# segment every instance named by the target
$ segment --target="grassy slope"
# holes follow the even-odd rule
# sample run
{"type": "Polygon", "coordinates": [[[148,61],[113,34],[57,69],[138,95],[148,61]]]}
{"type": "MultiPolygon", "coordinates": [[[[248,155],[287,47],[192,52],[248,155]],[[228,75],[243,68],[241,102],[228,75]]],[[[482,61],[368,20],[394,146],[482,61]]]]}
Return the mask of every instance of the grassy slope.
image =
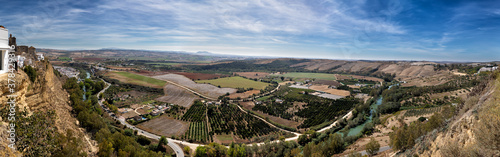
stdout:
{"type": "Polygon", "coordinates": [[[336,76],[335,78],[334,74],[320,73],[300,73],[290,72],[292,73],[287,73],[279,75],[274,75],[277,76],[281,76],[295,78],[308,78],[313,79],[311,78],[326,80],[336,80],[336,76]]]}
{"type": "Polygon", "coordinates": [[[233,88],[252,88],[260,90],[261,89],[265,89],[265,87],[269,85],[268,83],[260,82],[255,81],[247,79],[240,77],[225,77],[227,78],[222,78],[210,80],[199,80],[195,82],[200,83],[208,83],[217,86],[233,88]]]}

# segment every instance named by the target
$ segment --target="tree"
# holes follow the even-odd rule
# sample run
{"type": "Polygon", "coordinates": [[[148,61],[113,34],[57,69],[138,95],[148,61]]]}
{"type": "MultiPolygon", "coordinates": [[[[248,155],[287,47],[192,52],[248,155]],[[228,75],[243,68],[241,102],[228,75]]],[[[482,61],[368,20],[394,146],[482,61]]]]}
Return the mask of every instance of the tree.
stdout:
{"type": "Polygon", "coordinates": [[[307,136],[308,135],[300,135],[298,138],[298,143],[303,146],[309,142],[307,136]]]}
{"type": "Polygon", "coordinates": [[[195,157],[203,157],[207,155],[207,151],[205,147],[203,146],[198,146],[195,151],[195,157]]]}
{"type": "Polygon", "coordinates": [[[151,143],[150,139],[149,139],[146,137],[142,135],[139,135],[137,138],[137,142],[142,145],[149,145],[151,143]]]}
{"type": "Polygon", "coordinates": [[[380,147],[380,143],[379,145],[378,141],[374,140],[376,139],[372,137],[370,141],[366,146],[366,150],[369,155],[372,156],[376,154],[379,151],[380,147]]]}
{"type": "Polygon", "coordinates": [[[341,153],[344,149],[344,142],[340,134],[334,133],[335,134],[330,134],[328,139],[326,145],[324,145],[323,150],[322,149],[324,155],[329,156],[331,156],[337,153],[341,153]]]}
{"type": "Polygon", "coordinates": [[[159,141],[158,148],[157,146],[157,151],[160,151],[165,152],[166,150],[167,149],[163,146],[168,144],[167,138],[166,140],[165,136],[161,136],[160,140],[159,141]]]}
{"type": "Polygon", "coordinates": [[[191,150],[191,148],[187,146],[183,148],[183,149],[186,154],[190,154],[191,150]]]}

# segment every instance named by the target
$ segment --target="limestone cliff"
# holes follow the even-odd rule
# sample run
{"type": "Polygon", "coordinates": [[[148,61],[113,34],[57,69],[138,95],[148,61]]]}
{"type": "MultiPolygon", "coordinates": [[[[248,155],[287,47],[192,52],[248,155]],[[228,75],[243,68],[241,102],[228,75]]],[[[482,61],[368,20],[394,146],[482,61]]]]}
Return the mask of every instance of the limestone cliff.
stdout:
{"type": "MultiPolygon", "coordinates": [[[[32,66],[36,68],[37,74],[36,80],[33,82],[29,79],[28,75],[20,69],[16,74],[16,90],[17,99],[16,101],[20,111],[15,111],[18,113],[25,110],[30,116],[33,112],[54,110],[56,114],[55,125],[57,131],[62,134],[65,134],[67,130],[72,130],[77,136],[82,138],[83,151],[86,151],[89,156],[94,156],[97,151],[96,142],[90,139],[88,134],[81,128],[77,124],[77,119],[72,116],[71,112],[72,108],[69,104],[69,94],[62,88],[63,80],[55,75],[51,64],[47,62],[43,61],[41,62],[37,62],[32,66]]],[[[3,108],[7,101],[7,95],[11,94],[7,87],[7,74],[2,74],[0,77],[0,86],[2,87],[0,91],[0,100],[1,104],[0,108],[3,108]]],[[[8,135],[6,131],[8,122],[7,119],[2,119],[0,127],[0,138],[6,139],[8,135]]],[[[6,140],[0,140],[0,143],[6,143],[6,140]]]]}

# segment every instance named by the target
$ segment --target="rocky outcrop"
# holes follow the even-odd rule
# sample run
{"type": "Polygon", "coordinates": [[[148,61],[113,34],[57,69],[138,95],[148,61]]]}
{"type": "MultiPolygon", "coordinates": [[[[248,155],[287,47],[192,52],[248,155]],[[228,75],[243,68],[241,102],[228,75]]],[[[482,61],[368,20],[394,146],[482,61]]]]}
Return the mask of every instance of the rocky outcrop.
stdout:
{"type": "MultiPolygon", "coordinates": [[[[77,124],[77,120],[71,113],[72,108],[69,103],[69,94],[62,88],[63,80],[55,75],[51,64],[47,62],[35,62],[34,66],[37,70],[38,76],[33,83],[26,74],[20,69],[16,74],[16,90],[17,99],[16,101],[20,111],[26,111],[30,116],[33,112],[53,110],[56,114],[55,126],[59,133],[65,134],[67,130],[71,130],[84,140],[82,144],[84,151],[86,151],[88,155],[92,156],[96,154],[97,149],[95,141],[89,139],[90,136],[81,128],[77,124]]],[[[2,105],[1,108],[3,108],[7,101],[7,95],[10,94],[7,87],[7,74],[0,75],[0,84],[3,88],[0,92],[0,101],[2,105]]],[[[0,129],[6,129],[7,120],[3,119],[1,123],[0,129]]],[[[2,139],[6,139],[7,135],[3,130],[0,134],[2,139]]],[[[0,140],[0,143],[5,142],[5,140],[0,140]]]]}

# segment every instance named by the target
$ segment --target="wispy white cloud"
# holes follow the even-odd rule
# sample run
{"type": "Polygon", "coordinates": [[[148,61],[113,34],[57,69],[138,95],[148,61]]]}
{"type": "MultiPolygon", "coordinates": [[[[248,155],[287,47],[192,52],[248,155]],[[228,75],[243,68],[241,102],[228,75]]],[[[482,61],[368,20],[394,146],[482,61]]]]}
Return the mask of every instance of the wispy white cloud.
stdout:
{"type": "Polygon", "coordinates": [[[279,54],[299,56],[307,52],[306,58],[313,53],[317,56],[324,56],[329,53],[336,54],[327,56],[346,56],[361,57],[371,52],[383,53],[401,51],[400,53],[409,55],[422,54],[430,56],[440,55],[445,56],[466,51],[457,47],[455,42],[498,30],[494,24],[471,28],[471,23],[490,17],[500,15],[500,10],[494,7],[487,9],[476,3],[461,5],[442,11],[454,15],[448,17],[438,13],[429,17],[438,16],[446,18],[436,20],[444,25],[439,27],[434,26],[427,30],[426,25],[416,29],[415,25],[424,25],[433,23],[418,23],[425,20],[412,22],[412,18],[426,12],[416,6],[407,5],[412,1],[389,0],[385,1],[353,0],[329,0],[319,1],[297,0],[237,0],[227,1],[217,0],[197,1],[185,0],[181,1],[169,0],[102,0],[98,2],[62,0],[39,1],[31,12],[14,10],[12,15],[0,17],[1,22],[16,24],[18,27],[11,29],[16,35],[21,43],[61,47],[61,45],[92,48],[113,47],[194,51],[211,51],[217,53],[279,54]]]}

